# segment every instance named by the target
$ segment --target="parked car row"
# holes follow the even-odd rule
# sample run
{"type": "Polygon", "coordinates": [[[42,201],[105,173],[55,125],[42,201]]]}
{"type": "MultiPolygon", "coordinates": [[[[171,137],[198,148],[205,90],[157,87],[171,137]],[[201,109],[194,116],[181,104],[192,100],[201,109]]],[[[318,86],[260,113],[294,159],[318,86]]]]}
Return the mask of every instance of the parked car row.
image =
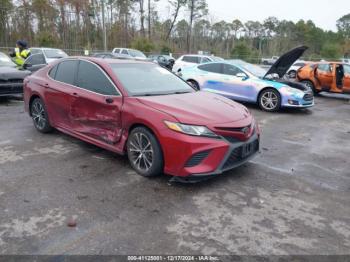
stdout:
{"type": "Polygon", "coordinates": [[[69,57],[50,62],[42,69],[29,76],[30,71],[22,70],[27,76],[24,81],[24,95],[25,107],[31,117],[37,130],[44,133],[49,132],[54,128],[68,134],[116,153],[128,155],[131,166],[140,174],[147,177],[165,173],[173,176],[174,181],[195,181],[210,178],[223,172],[241,165],[250,159],[259,151],[260,133],[258,125],[247,108],[233,100],[256,103],[265,111],[278,111],[281,107],[300,108],[308,108],[314,105],[313,91],[342,89],[348,91],[347,77],[350,68],[340,63],[330,63],[327,69],[325,63],[313,64],[301,61],[296,62],[303,54],[308,47],[302,46],[290,51],[278,58],[268,70],[241,60],[225,60],[219,57],[203,55],[183,55],[175,61],[172,57],[163,55],[152,55],[148,59],[133,57],[129,58],[132,52],[128,49],[115,50],[111,53],[98,53],[90,57],[69,57]],[[321,82],[328,77],[337,79],[336,86],[323,84],[319,87],[316,83],[321,82]],[[296,70],[296,81],[291,81],[284,76],[291,70],[296,70]]]}

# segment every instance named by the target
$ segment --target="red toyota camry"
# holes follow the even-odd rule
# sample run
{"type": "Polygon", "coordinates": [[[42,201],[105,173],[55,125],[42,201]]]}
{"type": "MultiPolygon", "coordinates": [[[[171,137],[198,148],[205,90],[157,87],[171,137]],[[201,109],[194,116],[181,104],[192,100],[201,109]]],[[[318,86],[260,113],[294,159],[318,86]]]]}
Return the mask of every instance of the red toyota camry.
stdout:
{"type": "Polygon", "coordinates": [[[252,115],[244,106],[218,95],[202,91],[196,92],[189,85],[172,73],[156,64],[149,62],[79,57],[73,57],[57,61],[24,79],[24,97],[26,110],[32,118],[35,128],[44,134],[54,128],[85,141],[120,154],[127,154],[131,165],[140,174],[148,177],[165,173],[173,176],[176,181],[194,181],[213,176],[243,164],[259,151],[259,129],[252,115]]]}

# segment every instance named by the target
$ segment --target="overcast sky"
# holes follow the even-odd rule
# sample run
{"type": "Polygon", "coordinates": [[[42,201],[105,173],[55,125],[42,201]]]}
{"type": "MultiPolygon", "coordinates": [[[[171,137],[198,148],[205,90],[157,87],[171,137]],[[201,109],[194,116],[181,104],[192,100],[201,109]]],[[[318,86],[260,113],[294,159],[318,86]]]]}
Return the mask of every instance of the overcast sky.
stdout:
{"type": "MultiPolygon", "coordinates": [[[[301,19],[308,20],[308,19],[313,20],[316,25],[324,29],[336,31],[336,20],[346,14],[350,13],[350,0],[246,0],[242,1],[234,0],[207,0],[209,8],[210,17],[214,18],[215,22],[222,20],[230,21],[231,22],[237,18],[244,22],[251,20],[257,20],[261,22],[269,16],[274,16],[281,20],[284,19],[296,22],[301,19]]],[[[166,0],[162,0],[160,1],[163,11],[160,17],[168,16],[169,12],[168,5],[166,0]]]]}

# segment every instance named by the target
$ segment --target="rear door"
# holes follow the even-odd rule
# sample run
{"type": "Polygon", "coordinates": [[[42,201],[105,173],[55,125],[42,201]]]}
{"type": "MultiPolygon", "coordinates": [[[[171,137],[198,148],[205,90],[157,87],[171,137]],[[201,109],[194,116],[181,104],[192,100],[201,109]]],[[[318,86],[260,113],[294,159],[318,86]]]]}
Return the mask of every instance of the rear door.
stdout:
{"type": "Polygon", "coordinates": [[[48,101],[47,105],[47,109],[49,112],[50,117],[58,127],[68,128],[72,125],[69,117],[70,107],[72,95],[75,89],[74,85],[75,81],[76,73],[78,65],[78,60],[71,59],[73,60],[66,60],[54,66],[49,72],[49,77],[47,83],[43,83],[46,90],[45,95],[45,100],[48,101]]]}
{"type": "Polygon", "coordinates": [[[73,130],[76,132],[86,136],[103,142],[107,144],[116,144],[120,139],[122,131],[121,120],[121,115],[123,99],[116,87],[102,68],[91,62],[81,60],[79,63],[76,83],[77,87],[73,95],[70,111],[70,116],[72,123],[73,130]]]}
{"type": "Polygon", "coordinates": [[[315,77],[318,81],[323,91],[324,90],[330,90],[334,81],[334,71],[331,64],[327,63],[323,63],[325,64],[319,64],[316,71],[315,72],[315,77]]]}
{"type": "Polygon", "coordinates": [[[350,65],[346,64],[343,64],[344,71],[344,75],[343,90],[344,93],[350,93],[350,65]]]}

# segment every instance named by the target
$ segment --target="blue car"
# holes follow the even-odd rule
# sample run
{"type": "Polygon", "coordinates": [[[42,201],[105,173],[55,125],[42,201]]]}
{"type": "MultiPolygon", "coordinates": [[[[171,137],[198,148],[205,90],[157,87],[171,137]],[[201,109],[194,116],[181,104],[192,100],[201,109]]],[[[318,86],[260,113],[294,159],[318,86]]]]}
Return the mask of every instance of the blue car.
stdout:
{"type": "Polygon", "coordinates": [[[292,64],[303,54],[307,47],[301,46],[290,51],[282,56],[267,70],[255,65],[239,60],[231,60],[207,63],[185,68],[178,73],[181,77],[195,88],[199,90],[203,90],[217,93],[237,101],[257,103],[262,110],[273,112],[278,111],[281,107],[304,108],[312,107],[314,104],[314,98],[312,90],[303,84],[283,79],[284,76],[292,64]]]}

